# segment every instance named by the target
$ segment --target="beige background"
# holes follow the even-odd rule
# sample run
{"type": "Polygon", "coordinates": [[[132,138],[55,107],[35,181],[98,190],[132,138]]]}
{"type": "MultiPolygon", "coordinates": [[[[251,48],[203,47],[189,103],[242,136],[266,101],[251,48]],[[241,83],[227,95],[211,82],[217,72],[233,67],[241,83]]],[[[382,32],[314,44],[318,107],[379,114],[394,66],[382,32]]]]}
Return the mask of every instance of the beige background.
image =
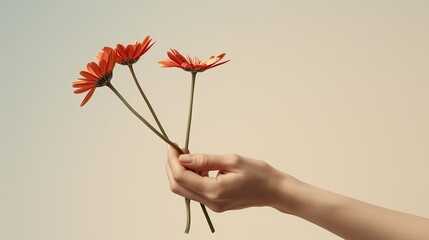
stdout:
{"type": "MultiPolygon", "coordinates": [[[[333,1],[205,1],[5,1],[0,4],[1,56],[0,195],[0,239],[39,240],[196,239],[339,239],[328,232],[302,220],[267,208],[255,208],[218,214],[211,213],[217,232],[211,235],[197,204],[193,205],[193,222],[190,236],[183,234],[185,220],[183,199],[170,192],[164,167],[166,145],[155,137],[132,116],[107,88],[98,89],[89,103],[82,109],[79,105],[84,96],[72,94],[71,83],[102,46],[140,41],[149,33],[157,43],[135,66],[138,76],[170,136],[183,145],[190,75],[177,69],[161,69],[156,62],[166,57],[166,51],[172,47],[189,54],[204,57],[225,52],[230,63],[199,75],[197,81],[191,148],[193,152],[222,153],[232,152],[263,160],[303,180],[327,189],[379,205],[429,217],[429,188],[427,175],[429,166],[429,67],[429,1],[333,1]]],[[[118,66],[115,70],[113,82],[128,99],[146,115],[146,110],[126,68],[118,66]]]]}

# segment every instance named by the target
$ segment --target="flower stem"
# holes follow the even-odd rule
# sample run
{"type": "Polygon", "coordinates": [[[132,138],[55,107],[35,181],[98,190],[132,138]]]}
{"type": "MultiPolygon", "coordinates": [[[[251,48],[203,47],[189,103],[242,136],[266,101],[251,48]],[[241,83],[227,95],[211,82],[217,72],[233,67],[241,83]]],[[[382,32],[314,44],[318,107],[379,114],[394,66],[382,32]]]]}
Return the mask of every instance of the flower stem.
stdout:
{"type": "Polygon", "coordinates": [[[192,72],[192,79],[190,97],[189,106],[188,119],[186,136],[185,143],[185,151],[189,152],[189,145],[190,133],[192,117],[193,107],[193,102],[195,86],[196,78],[196,72],[192,72]]]}
{"type": "MultiPolygon", "coordinates": [[[[186,135],[185,144],[185,149],[186,153],[189,153],[189,145],[190,133],[192,117],[193,106],[193,102],[196,78],[196,72],[192,72],[192,80],[190,96],[188,118],[186,135]]],[[[190,208],[190,199],[185,199],[186,210],[187,220],[185,229],[185,233],[189,233],[190,225],[191,221],[190,208]]]]}
{"type": "Polygon", "coordinates": [[[216,232],[215,231],[214,227],[212,223],[209,215],[204,204],[200,203],[200,205],[202,209],[204,214],[209,226],[212,233],[216,232]]]}
{"type": "Polygon", "coordinates": [[[163,135],[157,130],[146,120],[137,112],[135,111],[123,97],[110,82],[105,85],[108,86],[119,98],[134,115],[139,119],[151,130],[164,141],[174,148],[181,154],[185,153],[177,146],[177,145],[172,142],[166,137],[163,135]]]}
{"type": "Polygon", "coordinates": [[[185,197],[186,213],[186,217],[187,215],[186,222],[185,233],[188,234],[190,230],[191,221],[190,208],[190,199],[186,198],[185,197]]]}
{"type": "MultiPolygon", "coordinates": [[[[189,146],[190,132],[192,119],[193,105],[194,93],[196,80],[196,76],[197,72],[192,72],[192,79],[190,96],[189,107],[188,119],[186,135],[185,144],[185,149],[186,153],[189,153],[189,146]]],[[[185,202],[187,211],[187,224],[185,229],[185,233],[189,233],[190,223],[190,200],[185,198],[185,202]]],[[[211,232],[214,233],[215,231],[214,227],[209,216],[207,211],[205,205],[204,205],[200,203],[200,205],[207,221],[209,225],[211,232]]]]}
{"type": "MultiPolygon", "coordinates": [[[[130,105],[124,98],[116,89],[110,82],[106,84],[117,96],[132,113],[140,120],[153,132],[164,141],[175,149],[180,154],[184,154],[184,151],[181,149],[175,144],[169,140],[167,136],[161,133],[156,129],[133,108],[130,105]]],[[[190,211],[190,199],[185,198],[186,207],[187,215],[187,222],[186,226],[185,233],[189,233],[191,220],[190,211]]],[[[209,216],[204,205],[200,204],[202,208],[211,230],[213,232],[215,231],[212,224],[209,216]]],[[[189,129],[187,135],[187,146],[189,146],[189,129]]],[[[188,130],[189,128],[190,130],[190,123],[188,123],[188,130]]],[[[186,151],[189,152],[188,148],[185,148],[186,151]]],[[[192,114],[192,110],[190,112],[190,117],[192,114]]],[[[195,76],[193,76],[194,81],[195,81],[195,76]]],[[[192,102],[193,100],[193,95],[192,97],[192,102]]],[[[192,109],[192,104],[191,103],[191,107],[192,109]]]]}
{"type": "Polygon", "coordinates": [[[149,109],[157,124],[162,134],[167,138],[169,138],[168,137],[161,124],[157,116],[148,99],[144,93],[138,81],[134,71],[133,66],[134,65],[130,64],[128,66],[130,70],[136,85],[140,92],[149,109]]]}

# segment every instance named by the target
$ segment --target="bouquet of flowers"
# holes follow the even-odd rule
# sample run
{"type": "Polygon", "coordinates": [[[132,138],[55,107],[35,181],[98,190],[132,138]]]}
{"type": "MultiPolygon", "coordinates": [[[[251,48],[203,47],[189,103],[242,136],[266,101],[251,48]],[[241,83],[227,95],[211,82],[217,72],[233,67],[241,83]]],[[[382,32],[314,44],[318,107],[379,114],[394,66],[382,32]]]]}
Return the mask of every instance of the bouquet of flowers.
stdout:
{"type": "MultiPolygon", "coordinates": [[[[77,89],[73,92],[77,94],[87,93],[80,105],[82,107],[89,101],[98,87],[108,86],[114,93],[134,115],[156,135],[177,150],[180,154],[189,153],[189,143],[195,85],[197,73],[202,72],[226,63],[230,60],[220,61],[225,57],[225,52],[217,56],[212,56],[207,60],[203,61],[196,57],[184,56],[174,49],[167,52],[168,58],[160,61],[161,67],[166,68],[175,67],[191,73],[191,85],[187,126],[184,151],[170,140],[141,86],[135,74],[133,66],[154,44],[148,35],[142,42],[138,42],[125,46],[121,44],[117,44],[116,48],[104,47],[96,56],[98,63],[94,62],[87,63],[87,70],[80,71],[81,78],[72,83],[72,87],[77,89]],[[157,128],[153,126],[140,114],[131,106],[112,84],[113,71],[116,64],[128,66],[134,81],[139,91],[150,111],[157,125],[157,128]]],[[[190,227],[190,199],[185,199],[187,220],[186,224],[185,233],[189,233],[190,227]]],[[[215,231],[205,206],[200,204],[212,233],[215,231]]]]}

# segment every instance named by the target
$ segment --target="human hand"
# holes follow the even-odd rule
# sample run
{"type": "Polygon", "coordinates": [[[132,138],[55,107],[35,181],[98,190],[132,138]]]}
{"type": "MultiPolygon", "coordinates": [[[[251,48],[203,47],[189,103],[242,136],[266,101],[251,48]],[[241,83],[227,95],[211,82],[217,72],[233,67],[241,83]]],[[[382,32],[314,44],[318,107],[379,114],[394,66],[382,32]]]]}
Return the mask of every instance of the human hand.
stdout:
{"type": "Polygon", "coordinates": [[[289,176],[277,170],[265,162],[251,159],[234,154],[222,155],[196,154],[185,154],[181,155],[173,148],[169,146],[166,167],[171,190],[175,193],[187,198],[200,202],[216,212],[222,212],[228,210],[239,209],[256,206],[269,206],[277,208],[283,202],[285,185],[289,176]],[[218,171],[217,177],[210,177],[207,173],[211,171],[218,171]]]}

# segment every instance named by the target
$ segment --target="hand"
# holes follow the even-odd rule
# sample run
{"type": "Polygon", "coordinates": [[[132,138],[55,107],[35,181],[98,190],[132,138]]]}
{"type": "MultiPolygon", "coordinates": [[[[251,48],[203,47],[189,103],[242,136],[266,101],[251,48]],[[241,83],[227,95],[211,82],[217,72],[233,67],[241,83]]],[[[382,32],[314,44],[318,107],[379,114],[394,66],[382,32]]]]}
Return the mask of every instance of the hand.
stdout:
{"type": "Polygon", "coordinates": [[[200,202],[216,212],[255,206],[268,206],[273,207],[285,213],[292,214],[320,226],[345,239],[425,239],[429,236],[429,219],[376,206],[321,189],[303,182],[279,171],[262,161],[254,160],[233,154],[229,155],[185,154],[179,156],[178,152],[169,146],[167,164],[167,173],[172,191],[187,198],[200,202]],[[218,170],[217,177],[209,177],[208,172],[218,170]]]}
{"type": "Polygon", "coordinates": [[[276,207],[282,202],[286,181],[289,176],[279,171],[263,161],[249,159],[235,154],[223,155],[193,154],[184,154],[179,156],[178,152],[173,148],[169,146],[168,153],[168,157],[166,166],[171,190],[175,193],[203,204],[216,212],[221,212],[234,209],[239,209],[256,206],[267,206],[276,207]],[[217,177],[209,177],[208,172],[218,170],[217,177]]]}

